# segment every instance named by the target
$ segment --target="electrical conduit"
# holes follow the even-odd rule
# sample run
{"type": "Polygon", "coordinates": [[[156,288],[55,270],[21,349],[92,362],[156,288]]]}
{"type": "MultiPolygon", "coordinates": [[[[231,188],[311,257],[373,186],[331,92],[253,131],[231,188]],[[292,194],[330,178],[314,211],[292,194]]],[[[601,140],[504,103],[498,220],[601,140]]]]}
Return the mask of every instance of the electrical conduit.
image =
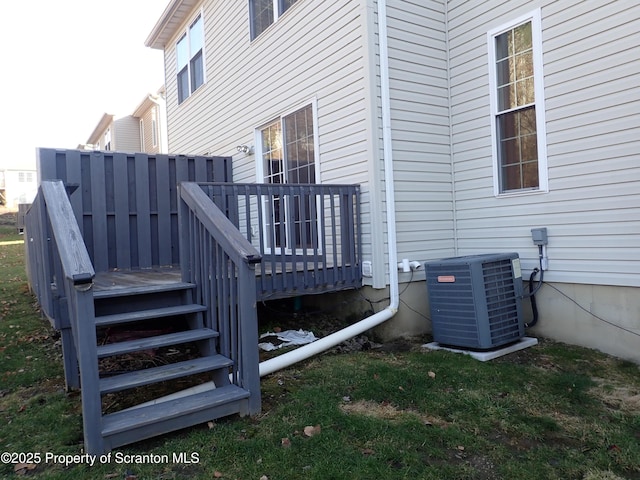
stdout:
{"type": "Polygon", "coordinates": [[[390,99],[387,36],[387,23],[386,0],[378,0],[379,55],[380,61],[383,153],[387,233],[390,299],[390,303],[385,309],[341,330],[284,354],[260,363],[259,370],[261,377],[290,366],[329,349],[386,321],[396,314],[399,304],[398,274],[397,269],[395,201],[390,110],[390,99]]]}

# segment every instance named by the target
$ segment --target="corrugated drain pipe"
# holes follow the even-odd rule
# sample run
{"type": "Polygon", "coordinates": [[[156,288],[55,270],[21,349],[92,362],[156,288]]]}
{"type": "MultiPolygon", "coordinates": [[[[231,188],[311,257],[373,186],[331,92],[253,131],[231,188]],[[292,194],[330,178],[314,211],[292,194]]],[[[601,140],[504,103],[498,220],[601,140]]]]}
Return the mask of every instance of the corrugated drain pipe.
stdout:
{"type": "Polygon", "coordinates": [[[398,274],[397,269],[395,201],[390,111],[389,76],[387,42],[387,23],[386,0],[378,0],[379,53],[380,59],[381,93],[381,104],[382,108],[384,169],[388,254],[390,298],[390,303],[385,309],[346,328],[279,356],[260,363],[259,368],[261,377],[292,365],[331,348],[384,322],[391,318],[396,314],[399,304],[398,274]]]}

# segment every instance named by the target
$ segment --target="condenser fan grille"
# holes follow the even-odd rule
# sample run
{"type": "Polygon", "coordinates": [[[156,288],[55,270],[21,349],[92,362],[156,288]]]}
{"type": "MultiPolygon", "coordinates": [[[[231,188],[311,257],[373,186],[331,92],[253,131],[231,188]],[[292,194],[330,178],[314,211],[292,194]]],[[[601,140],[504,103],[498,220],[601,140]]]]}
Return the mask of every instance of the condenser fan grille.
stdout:
{"type": "Polygon", "coordinates": [[[512,272],[512,262],[509,258],[493,262],[487,262],[482,264],[489,327],[493,344],[503,344],[520,339],[519,313],[514,276],[512,272]]]}

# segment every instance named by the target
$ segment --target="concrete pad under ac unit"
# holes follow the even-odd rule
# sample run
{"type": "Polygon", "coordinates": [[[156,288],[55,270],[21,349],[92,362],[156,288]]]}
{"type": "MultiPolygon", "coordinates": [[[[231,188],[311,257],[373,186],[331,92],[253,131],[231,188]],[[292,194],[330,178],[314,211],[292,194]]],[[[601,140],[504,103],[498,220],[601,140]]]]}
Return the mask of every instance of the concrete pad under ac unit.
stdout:
{"type": "Polygon", "coordinates": [[[536,338],[528,337],[523,337],[516,342],[495,350],[485,351],[466,350],[466,349],[441,346],[438,342],[432,342],[424,345],[421,347],[433,350],[444,350],[456,353],[461,353],[469,355],[478,360],[483,362],[491,360],[538,344],[538,340],[536,338]]]}

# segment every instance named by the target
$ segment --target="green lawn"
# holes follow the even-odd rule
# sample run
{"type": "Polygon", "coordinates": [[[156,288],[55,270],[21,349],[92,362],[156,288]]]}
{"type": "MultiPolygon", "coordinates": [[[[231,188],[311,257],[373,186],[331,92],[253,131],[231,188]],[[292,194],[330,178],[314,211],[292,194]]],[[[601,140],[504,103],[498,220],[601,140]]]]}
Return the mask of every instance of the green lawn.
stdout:
{"type": "Polygon", "coordinates": [[[380,349],[344,354],[327,353],[263,379],[263,412],[255,418],[232,417],[116,450],[90,467],[82,457],[65,467],[66,456],[82,453],[82,426],[79,394],[65,394],[59,340],[46,321],[42,320],[26,283],[21,244],[5,245],[5,241],[21,239],[10,226],[0,227],[0,416],[0,452],[38,453],[40,457],[12,456],[26,465],[0,464],[0,478],[89,479],[385,479],[640,479],[640,370],[638,366],[589,350],[543,340],[535,347],[486,363],[452,353],[424,351],[421,347],[426,338],[396,349],[396,344],[385,345],[380,349]]]}

